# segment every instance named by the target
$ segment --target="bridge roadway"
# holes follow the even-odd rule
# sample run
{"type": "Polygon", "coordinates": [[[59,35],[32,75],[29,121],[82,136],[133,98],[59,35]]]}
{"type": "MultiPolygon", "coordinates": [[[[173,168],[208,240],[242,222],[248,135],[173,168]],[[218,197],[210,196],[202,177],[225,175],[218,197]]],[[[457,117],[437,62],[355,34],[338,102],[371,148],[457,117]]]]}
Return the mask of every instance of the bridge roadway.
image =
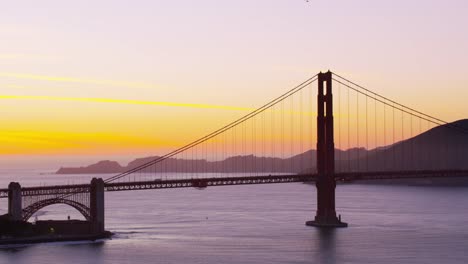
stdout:
{"type": "MultiPolygon", "coordinates": [[[[239,177],[222,177],[200,178],[174,179],[147,181],[119,182],[111,182],[104,185],[105,191],[121,191],[174,188],[183,188],[190,187],[201,188],[217,186],[238,185],[263,184],[280,183],[305,182],[314,182],[317,178],[317,174],[290,174],[286,175],[247,176],[239,177]]],[[[468,170],[422,170],[418,171],[391,171],[369,172],[356,172],[336,173],[335,178],[337,182],[351,182],[363,180],[405,179],[424,178],[464,177],[468,177],[468,170]]],[[[78,193],[86,193],[90,191],[90,184],[78,184],[76,185],[57,185],[33,187],[22,187],[22,196],[53,195],[66,195],[78,193]]],[[[0,198],[8,198],[8,189],[0,189],[0,198]]]]}

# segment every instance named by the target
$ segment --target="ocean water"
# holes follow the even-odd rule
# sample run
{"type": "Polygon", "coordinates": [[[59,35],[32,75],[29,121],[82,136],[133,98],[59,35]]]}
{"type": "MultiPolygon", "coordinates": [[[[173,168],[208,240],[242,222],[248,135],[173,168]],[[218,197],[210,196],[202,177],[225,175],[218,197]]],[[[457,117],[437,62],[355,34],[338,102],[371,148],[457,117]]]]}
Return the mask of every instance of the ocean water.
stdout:
{"type": "MultiPolygon", "coordinates": [[[[309,184],[289,183],[264,185],[211,187],[202,190],[194,189],[153,190],[106,193],[106,228],[116,234],[109,240],[95,242],[51,243],[0,248],[0,263],[48,263],[106,263],[111,264],[130,263],[334,263],[468,263],[468,187],[428,187],[354,184],[337,186],[337,211],[350,227],[326,231],[304,225],[315,216],[316,200],[315,186],[309,184]]],[[[79,183],[88,181],[94,175],[43,175],[33,171],[0,171],[0,186],[6,187],[9,181],[16,180],[24,186],[51,183],[79,183]]],[[[38,219],[52,219],[81,218],[78,213],[64,205],[55,205],[42,209],[38,219]]],[[[0,199],[0,214],[7,212],[6,199],[0,199]]]]}

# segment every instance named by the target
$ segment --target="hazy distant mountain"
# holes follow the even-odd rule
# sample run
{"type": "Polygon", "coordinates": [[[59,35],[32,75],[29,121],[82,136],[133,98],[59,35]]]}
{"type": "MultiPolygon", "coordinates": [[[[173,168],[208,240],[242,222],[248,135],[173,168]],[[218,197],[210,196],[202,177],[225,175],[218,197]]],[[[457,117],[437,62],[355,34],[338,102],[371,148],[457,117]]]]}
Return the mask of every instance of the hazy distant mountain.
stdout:
{"type": "MultiPolygon", "coordinates": [[[[297,172],[314,170],[316,159],[316,150],[310,150],[300,154],[286,159],[267,157],[257,157],[252,155],[244,156],[233,156],[221,161],[193,160],[171,158],[164,161],[157,167],[152,166],[140,171],[143,172],[156,172],[160,171],[167,172],[223,172],[227,173],[234,172],[297,172]]],[[[60,174],[85,174],[108,173],[117,173],[132,169],[158,158],[156,155],[151,157],[139,158],[132,161],[126,166],[122,166],[114,161],[102,161],[85,167],[73,168],[61,168],[55,173],[60,174]]],[[[359,155],[365,155],[366,151],[363,149],[358,150],[352,149],[348,151],[337,150],[337,152],[350,157],[356,159],[359,155]]]]}
{"type": "MultiPolygon", "coordinates": [[[[417,136],[391,145],[371,150],[367,150],[363,148],[355,148],[347,150],[335,150],[336,171],[366,171],[407,170],[430,169],[468,169],[468,131],[468,120],[461,120],[450,124],[436,127],[417,136]]],[[[191,160],[170,158],[161,163],[159,168],[152,167],[145,170],[149,172],[159,171],[170,172],[304,172],[315,172],[316,150],[309,150],[301,154],[286,159],[268,157],[244,156],[233,156],[221,161],[191,160]]],[[[122,166],[114,161],[101,161],[86,167],[72,168],[60,168],[56,174],[112,173],[119,173],[139,166],[157,158],[156,156],[135,159],[126,166],[122,166]]]]}
{"type": "Polygon", "coordinates": [[[118,163],[114,161],[104,160],[106,161],[98,161],[100,162],[85,167],[73,168],[61,168],[55,173],[60,174],[73,174],[94,173],[116,173],[121,172],[124,168],[118,163]]]}

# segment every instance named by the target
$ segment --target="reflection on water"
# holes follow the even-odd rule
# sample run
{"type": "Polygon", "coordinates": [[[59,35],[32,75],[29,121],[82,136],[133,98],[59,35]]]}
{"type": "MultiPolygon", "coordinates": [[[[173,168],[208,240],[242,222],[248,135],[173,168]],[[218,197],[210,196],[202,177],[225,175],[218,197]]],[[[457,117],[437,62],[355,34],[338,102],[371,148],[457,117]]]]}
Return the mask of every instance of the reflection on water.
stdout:
{"type": "Polygon", "coordinates": [[[336,244],[335,235],[336,229],[318,229],[317,232],[318,236],[318,240],[319,248],[318,246],[320,264],[321,263],[329,263],[331,264],[336,263],[335,258],[336,244]]]}

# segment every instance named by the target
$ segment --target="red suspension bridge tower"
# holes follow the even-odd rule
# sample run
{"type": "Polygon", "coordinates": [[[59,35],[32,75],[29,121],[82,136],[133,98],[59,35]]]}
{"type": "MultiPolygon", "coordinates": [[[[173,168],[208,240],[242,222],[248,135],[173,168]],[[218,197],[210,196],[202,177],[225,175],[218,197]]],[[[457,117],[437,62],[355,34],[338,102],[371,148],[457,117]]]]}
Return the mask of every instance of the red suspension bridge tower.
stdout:
{"type": "Polygon", "coordinates": [[[317,179],[316,183],[317,193],[317,211],[314,221],[307,221],[306,225],[310,226],[325,227],[347,227],[347,223],[341,222],[341,219],[336,216],[335,205],[335,190],[336,186],[335,173],[335,160],[333,107],[332,84],[332,74],[330,71],[318,74],[318,100],[317,133],[317,161],[316,165],[317,171],[317,179]]]}

